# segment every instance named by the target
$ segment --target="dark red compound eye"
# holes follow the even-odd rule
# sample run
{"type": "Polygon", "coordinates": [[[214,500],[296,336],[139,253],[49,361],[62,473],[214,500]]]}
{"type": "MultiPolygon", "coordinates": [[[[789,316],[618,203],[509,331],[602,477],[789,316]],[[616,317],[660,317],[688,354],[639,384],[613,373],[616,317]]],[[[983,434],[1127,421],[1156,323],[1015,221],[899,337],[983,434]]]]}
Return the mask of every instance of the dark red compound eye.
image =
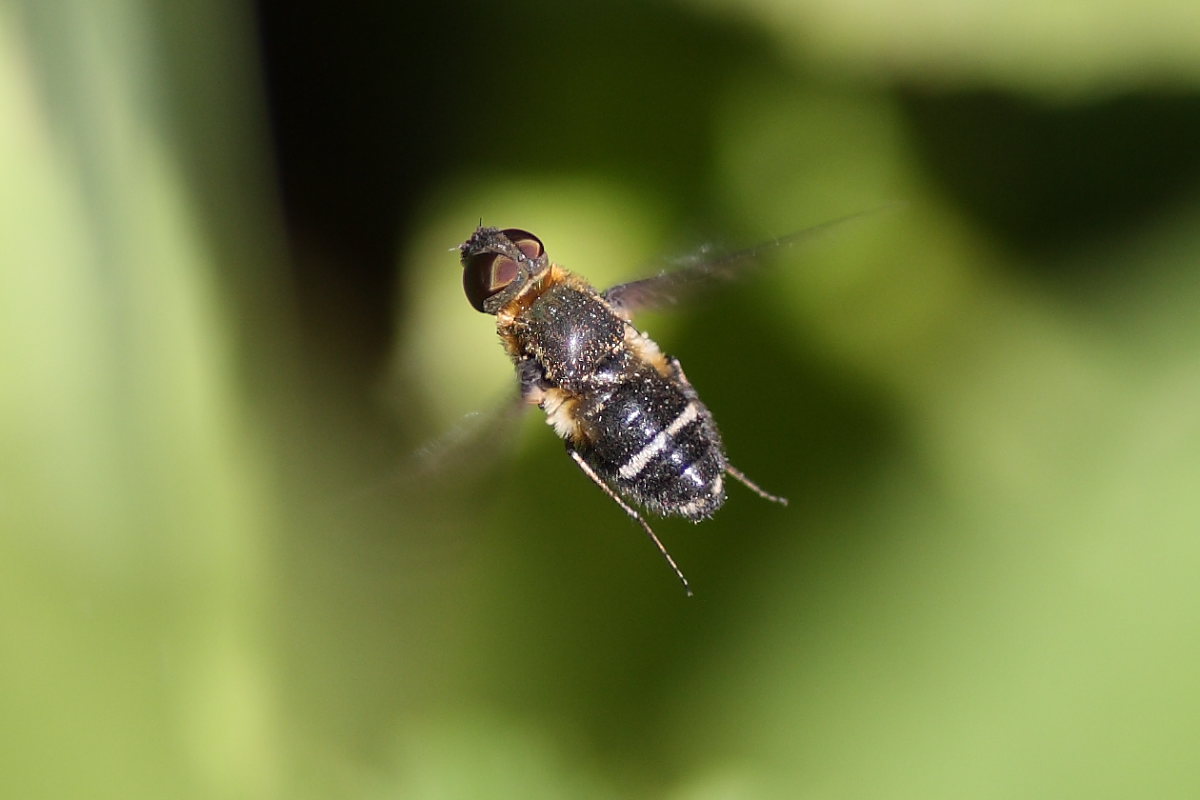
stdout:
{"type": "Polygon", "coordinates": [[[463,277],[464,290],[469,301],[476,310],[484,312],[483,304],[486,300],[504,289],[516,279],[518,272],[518,264],[512,259],[501,254],[485,252],[470,258],[464,270],[463,277]]]}
{"type": "MultiPolygon", "coordinates": [[[[479,253],[468,259],[464,267],[463,280],[464,290],[469,301],[476,310],[484,312],[483,306],[485,301],[507,288],[517,277],[519,270],[519,264],[508,256],[498,253],[485,251],[479,253]]],[[[532,233],[517,229],[507,229],[501,232],[521,253],[527,259],[536,259],[543,254],[543,245],[532,233]]]]}
{"type": "Polygon", "coordinates": [[[505,229],[501,233],[519,248],[527,258],[535,259],[542,255],[544,248],[541,241],[535,236],[527,231],[519,229],[505,229]]]}

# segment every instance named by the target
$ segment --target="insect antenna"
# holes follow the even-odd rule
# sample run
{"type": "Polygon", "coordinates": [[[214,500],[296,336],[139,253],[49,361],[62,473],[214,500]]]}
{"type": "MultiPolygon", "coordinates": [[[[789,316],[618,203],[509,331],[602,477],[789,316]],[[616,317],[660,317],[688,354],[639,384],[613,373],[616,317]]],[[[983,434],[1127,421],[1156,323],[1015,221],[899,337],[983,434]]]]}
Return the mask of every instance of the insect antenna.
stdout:
{"type": "Polygon", "coordinates": [[[673,558],[647,522],[638,512],[622,500],[594,471],[573,448],[568,447],[568,451],[573,459],[582,471],[632,518],[642,527],[681,582],[688,597],[693,596],[690,584],[673,558]]]}

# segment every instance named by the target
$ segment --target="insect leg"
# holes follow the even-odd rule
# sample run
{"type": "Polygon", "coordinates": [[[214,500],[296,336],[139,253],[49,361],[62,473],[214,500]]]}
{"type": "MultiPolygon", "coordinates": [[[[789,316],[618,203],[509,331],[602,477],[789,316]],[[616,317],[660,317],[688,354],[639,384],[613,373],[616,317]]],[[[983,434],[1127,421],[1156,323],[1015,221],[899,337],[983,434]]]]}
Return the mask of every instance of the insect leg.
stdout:
{"type": "Polygon", "coordinates": [[[520,395],[525,403],[536,405],[540,403],[545,389],[543,371],[535,358],[525,357],[517,362],[516,367],[518,375],[520,395]]]}
{"type": "Polygon", "coordinates": [[[567,450],[572,458],[582,471],[633,519],[641,526],[653,542],[683,585],[688,596],[692,597],[693,593],[686,578],[670,554],[645,520],[638,512],[626,503],[609,487],[568,443],[567,450]]]}
{"type": "Polygon", "coordinates": [[[786,506],[788,502],[787,498],[770,494],[764,490],[755,483],[747,478],[744,474],[730,464],[726,464],[725,471],[731,476],[764,499],[786,506]]]}
{"type": "MultiPolygon", "coordinates": [[[[726,473],[766,500],[787,506],[788,502],[786,498],[770,494],[748,478],[739,470],[726,462],[725,469],[726,473]]],[[[699,403],[699,396],[686,377],[678,359],[669,356],[668,362],[675,375],[683,386],[689,399],[699,403]]]]}

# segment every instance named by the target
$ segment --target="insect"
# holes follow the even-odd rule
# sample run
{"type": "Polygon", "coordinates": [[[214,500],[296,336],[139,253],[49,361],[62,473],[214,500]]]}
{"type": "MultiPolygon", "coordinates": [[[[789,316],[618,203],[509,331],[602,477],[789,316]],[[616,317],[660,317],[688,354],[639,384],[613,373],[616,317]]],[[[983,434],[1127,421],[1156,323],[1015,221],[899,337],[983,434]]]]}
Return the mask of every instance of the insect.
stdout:
{"type": "MultiPolygon", "coordinates": [[[[496,316],[499,336],[516,369],[522,399],[546,412],[547,422],[565,442],[568,453],[579,469],[644,529],[690,595],[692,591],[685,576],[635,504],[658,515],[679,516],[696,523],[713,515],[726,501],[726,476],[733,478],[766,500],[786,505],[787,500],[764,491],[730,463],[715,422],[678,362],[630,322],[634,310],[671,300],[683,284],[697,278],[714,277],[736,257],[615,286],[600,293],[581,277],[550,261],[540,240],[528,231],[480,226],[460,247],[465,295],[476,310],[496,316]]],[[[756,254],[747,250],[737,258],[756,254]]]]}

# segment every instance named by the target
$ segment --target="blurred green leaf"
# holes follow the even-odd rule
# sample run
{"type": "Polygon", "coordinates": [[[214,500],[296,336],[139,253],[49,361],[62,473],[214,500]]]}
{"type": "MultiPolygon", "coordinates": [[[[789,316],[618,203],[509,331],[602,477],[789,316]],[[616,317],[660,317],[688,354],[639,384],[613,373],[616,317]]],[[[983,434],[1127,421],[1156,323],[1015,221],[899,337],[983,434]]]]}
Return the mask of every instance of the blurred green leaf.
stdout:
{"type": "Polygon", "coordinates": [[[969,85],[1002,86],[1049,95],[1086,95],[1124,90],[1141,85],[1195,85],[1200,79],[1200,57],[1196,45],[1198,13],[1192,5],[1164,0],[1147,5],[1118,0],[1099,2],[1072,0],[1009,2],[978,0],[974,2],[840,2],[816,0],[757,0],[735,3],[718,0],[695,0],[692,5],[709,13],[753,21],[796,61],[865,77],[895,75],[927,85],[947,87],[969,85]]]}

